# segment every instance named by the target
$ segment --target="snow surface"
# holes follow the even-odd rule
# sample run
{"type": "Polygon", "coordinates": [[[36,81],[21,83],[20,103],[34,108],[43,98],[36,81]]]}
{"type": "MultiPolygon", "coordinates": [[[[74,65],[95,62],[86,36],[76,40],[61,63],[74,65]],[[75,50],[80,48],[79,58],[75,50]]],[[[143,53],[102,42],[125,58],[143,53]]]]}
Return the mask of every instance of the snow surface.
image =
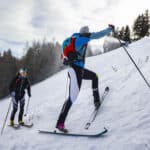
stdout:
{"type": "MultiPolygon", "coordinates": [[[[122,47],[118,49],[105,54],[88,58],[87,61],[86,67],[96,72],[99,76],[99,82],[100,92],[102,92],[106,86],[110,86],[110,92],[103,104],[96,119],[88,132],[84,128],[84,126],[94,108],[91,86],[91,81],[84,81],[78,98],[71,109],[66,122],[66,126],[71,132],[84,133],[96,133],[102,130],[104,126],[108,128],[109,132],[103,137],[91,139],[92,138],[72,137],[66,137],[60,136],[39,134],[37,129],[45,129],[53,131],[61,108],[65,100],[66,94],[67,70],[62,71],[50,78],[32,87],[32,96],[29,110],[30,114],[24,119],[27,121],[33,117],[34,127],[30,129],[22,128],[18,130],[14,130],[7,126],[2,136],[0,136],[0,150],[74,150],[150,150],[150,90],[147,86],[126,54],[122,47]]],[[[150,38],[147,37],[128,46],[129,51],[149,82],[150,82],[150,38]]],[[[0,129],[2,124],[7,111],[10,99],[0,101],[0,129]]]]}

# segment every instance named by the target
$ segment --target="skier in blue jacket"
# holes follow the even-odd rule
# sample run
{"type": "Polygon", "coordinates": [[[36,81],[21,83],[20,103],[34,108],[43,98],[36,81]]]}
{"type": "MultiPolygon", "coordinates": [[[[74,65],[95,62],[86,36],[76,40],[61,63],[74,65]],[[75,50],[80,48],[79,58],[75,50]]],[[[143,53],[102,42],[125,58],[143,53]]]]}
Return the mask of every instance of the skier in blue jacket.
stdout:
{"type": "Polygon", "coordinates": [[[64,62],[65,65],[69,65],[70,67],[68,70],[68,76],[70,79],[69,91],[69,95],[63,106],[56,125],[56,128],[60,130],[60,131],[67,132],[67,129],[65,129],[65,125],[64,124],[68,113],[74,101],[76,100],[81,87],[82,79],[88,80],[92,80],[92,85],[94,101],[95,109],[97,109],[99,108],[101,104],[100,99],[98,87],[98,76],[93,72],[89,70],[84,68],[85,60],[85,56],[88,42],[92,40],[101,38],[107,35],[114,30],[114,26],[113,25],[109,25],[109,27],[101,31],[97,32],[90,33],[89,31],[89,27],[87,26],[85,26],[81,28],[79,33],[75,33],[70,37],[65,40],[62,45],[63,54],[64,62]],[[66,46],[69,45],[68,47],[66,46]],[[70,50],[71,48],[71,52],[70,50]]]}

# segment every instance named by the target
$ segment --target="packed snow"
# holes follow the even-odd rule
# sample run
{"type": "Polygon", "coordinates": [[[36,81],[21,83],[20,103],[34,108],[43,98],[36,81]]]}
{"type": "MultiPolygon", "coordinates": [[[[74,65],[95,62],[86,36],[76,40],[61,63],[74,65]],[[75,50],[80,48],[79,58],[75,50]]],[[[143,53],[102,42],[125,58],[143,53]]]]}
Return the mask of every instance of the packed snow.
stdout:
{"type": "MultiPolygon", "coordinates": [[[[78,150],[150,150],[150,90],[141,77],[125,52],[122,47],[120,48],[105,54],[88,58],[86,62],[86,67],[96,72],[99,76],[99,87],[101,94],[106,86],[110,86],[110,91],[103,104],[96,119],[88,131],[84,129],[85,124],[94,108],[93,99],[90,81],[83,81],[81,90],[77,100],[75,102],[70,111],[66,122],[66,126],[70,132],[77,133],[97,133],[101,131],[104,126],[108,128],[108,132],[102,137],[94,138],[72,137],[68,137],[53,135],[46,135],[38,133],[38,129],[43,129],[53,131],[62,106],[68,94],[67,87],[67,70],[62,71],[42,82],[37,84],[32,87],[32,97],[30,102],[29,113],[25,119],[23,120],[28,121],[30,120],[34,122],[34,126],[30,129],[23,127],[17,130],[15,130],[7,126],[9,123],[9,117],[3,134],[0,138],[0,150],[78,150]]],[[[135,61],[136,62],[150,84],[150,38],[147,37],[130,45],[127,48],[135,61]]],[[[10,100],[10,98],[0,101],[0,128],[1,128],[7,111],[10,100]]],[[[26,104],[28,99],[26,98],[26,104]]],[[[16,117],[16,123],[17,121],[17,115],[16,117]]]]}

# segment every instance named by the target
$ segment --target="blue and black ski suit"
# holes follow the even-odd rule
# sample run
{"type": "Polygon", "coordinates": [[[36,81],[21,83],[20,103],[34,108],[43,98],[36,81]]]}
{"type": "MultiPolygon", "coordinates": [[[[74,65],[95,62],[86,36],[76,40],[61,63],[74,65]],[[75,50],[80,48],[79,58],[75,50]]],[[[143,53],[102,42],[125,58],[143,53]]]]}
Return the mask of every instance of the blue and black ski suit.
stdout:
{"type": "MultiPolygon", "coordinates": [[[[81,33],[75,33],[70,37],[74,37],[75,39],[75,43],[74,45],[78,55],[77,56],[76,60],[74,61],[68,70],[68,76],[70,80],[69,91],[69,95],[63,106],[57,122],[56,127],[60,124],[58,123],[64,123],[66,119],[68,113],[74,101],[76,100],[81,87],[82,79],[88,80],[92,80],[92,85],[94,100],[94,102],[98,100],[98,101],[100,100],[99,96],[98,87],[98,78],[96,74],[96,73],[84,68],[85,60],[85,56],[88,42],[92,40],[101,38],[109,34],[112,30],[112,28],[108,27],[108,28],[99,32],[89,33],[79,34],[81,33]]],[[[62,46],[62,50],[66,44],[67,39],[63,42],[62,46]]]]}

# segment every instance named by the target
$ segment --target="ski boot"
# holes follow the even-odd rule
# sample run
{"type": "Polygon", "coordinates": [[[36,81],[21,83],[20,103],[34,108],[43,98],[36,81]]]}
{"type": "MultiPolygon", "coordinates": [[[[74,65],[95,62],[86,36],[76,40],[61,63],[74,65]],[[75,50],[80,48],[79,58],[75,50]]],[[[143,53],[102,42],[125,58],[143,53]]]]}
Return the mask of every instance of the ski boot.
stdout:
{"type": "Polygon", "coordinates": [[[94,102],[95,109],[97,110],[100,106],[101,105],[100,98],[99,94],[98,89],[94,89],[96,90],[93,90],[94,102]]]}
{"type": "Polygon", "coordinates": [[[23,126],[24,124],[25,123],[21,120],[18,122],[20,123],[18,124],[23,126]]]}
{"type": "Polygon", "coordinates": [[[58,123],[56,127],[59,131],[66,133],[68,133],[68,131],[69,130],[65,129],[64,123],[58,123]]]}
{"type": "Polygon", "coordinates": [[[10,126],[14,126],[14,121],[12,120],[10,120],[10,126]]]}
{"type": "Polygon", "coordinates": [[[14,120],[10,120],[10,124],[8,126],[15,128],[13,129],[18,129],[20,126],[19,125],[14,123],[14,120]]]}

